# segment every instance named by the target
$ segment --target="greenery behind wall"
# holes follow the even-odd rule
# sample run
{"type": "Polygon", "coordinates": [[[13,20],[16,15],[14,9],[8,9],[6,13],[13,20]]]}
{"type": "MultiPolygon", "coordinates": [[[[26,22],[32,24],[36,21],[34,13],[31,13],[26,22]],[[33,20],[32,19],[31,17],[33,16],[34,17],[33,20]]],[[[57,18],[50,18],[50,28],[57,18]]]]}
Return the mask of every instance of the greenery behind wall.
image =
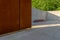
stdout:
{"type": "Polygon", "coordinates": [[[60,0],[32,0],[32,7],[42,10],[48,11],[59,10],[60,10],[60,0]]]}

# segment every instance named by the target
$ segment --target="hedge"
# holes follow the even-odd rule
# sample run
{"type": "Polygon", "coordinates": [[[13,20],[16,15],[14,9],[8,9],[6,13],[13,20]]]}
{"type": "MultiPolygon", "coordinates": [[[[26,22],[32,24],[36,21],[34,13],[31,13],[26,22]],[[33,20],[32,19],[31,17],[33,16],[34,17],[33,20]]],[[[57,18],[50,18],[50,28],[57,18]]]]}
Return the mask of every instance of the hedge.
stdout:
{"type": "Polygon", "coordinates": [[[60,0],[32,0],[32,7],[42,10],[48,11],[59,10],[60,10],[60,0]]]}

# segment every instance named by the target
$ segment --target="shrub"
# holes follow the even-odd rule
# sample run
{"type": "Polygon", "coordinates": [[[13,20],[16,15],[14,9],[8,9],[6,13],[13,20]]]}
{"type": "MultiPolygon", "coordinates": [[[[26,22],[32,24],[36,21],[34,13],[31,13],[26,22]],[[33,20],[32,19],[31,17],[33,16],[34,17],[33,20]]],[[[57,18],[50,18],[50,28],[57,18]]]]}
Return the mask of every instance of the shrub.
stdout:
{"type": "Polygon", "coordinates": [[[53,10],[60,10],[60,0],[32,0],[32,7],[42,10],[48,11],[53,10]]]}

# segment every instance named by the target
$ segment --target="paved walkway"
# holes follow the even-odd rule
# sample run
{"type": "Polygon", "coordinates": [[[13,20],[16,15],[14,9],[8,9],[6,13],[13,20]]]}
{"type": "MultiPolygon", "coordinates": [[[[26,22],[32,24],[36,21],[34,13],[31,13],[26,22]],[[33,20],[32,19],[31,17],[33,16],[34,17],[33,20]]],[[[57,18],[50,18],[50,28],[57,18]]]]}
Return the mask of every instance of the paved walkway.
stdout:
{"type": "Polygon", "coordinates": [[[12,33],[12,34],[0,37],[0,40],[60,40],[60,21],[45,21],[47,22],[43,22],[35,23],[32,28],[33,29],[27,29],[23,31],[20,31],[12,33]]]}

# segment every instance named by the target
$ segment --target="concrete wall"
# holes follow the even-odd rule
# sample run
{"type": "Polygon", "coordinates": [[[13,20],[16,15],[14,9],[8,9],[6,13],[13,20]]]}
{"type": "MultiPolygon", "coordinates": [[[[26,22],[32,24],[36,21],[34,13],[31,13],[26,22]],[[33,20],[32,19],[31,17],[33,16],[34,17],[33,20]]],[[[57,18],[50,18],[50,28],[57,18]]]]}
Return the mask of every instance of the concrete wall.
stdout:
{"type": "Polygon", "coordinates": [[[48,11],[47,14],[47,20],[58,20],[56,21],[60,20],[60,11],[48,11]]]}
{"type": "Polygon", "coordinates": [[[32,24],[36,24],[33,22],[35,20],[40,20],[41,19],[49,21],[56,21],[54,20],[59,21],[60,21],[60,11],[43,11],[33,8],[32,7],[32,24]]]}
{"type": "Polygon", "coordinates": [[[32,22],[35,20],[41,20],[39,19],[46,20],[46,12],[44,11],[39,10],[34,8],[32,8],[32,22]]]}

